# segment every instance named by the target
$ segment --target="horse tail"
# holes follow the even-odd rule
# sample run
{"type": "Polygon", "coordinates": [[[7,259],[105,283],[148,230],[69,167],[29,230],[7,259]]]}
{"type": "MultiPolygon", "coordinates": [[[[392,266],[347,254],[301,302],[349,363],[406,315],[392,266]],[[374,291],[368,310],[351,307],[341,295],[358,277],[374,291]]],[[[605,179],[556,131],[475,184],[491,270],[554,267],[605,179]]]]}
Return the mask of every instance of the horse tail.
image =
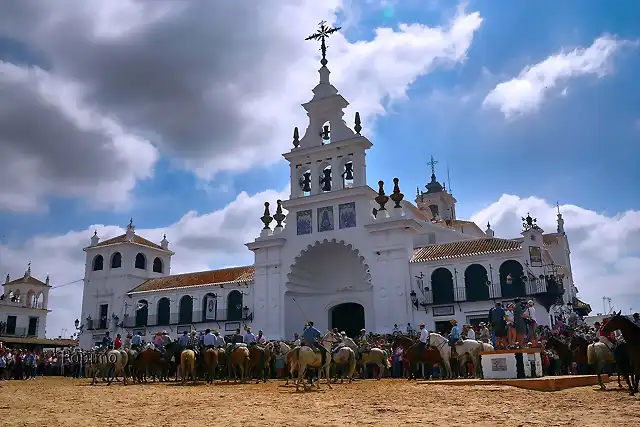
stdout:
{"type": "Polygon", "coordinates": [[[391,365],[387,356],[386,352],[383,352],[382,355],[383,359],[383,363],[386,369],[391,369],[391,365]]]}
{"type": "Polygon", "coordinates": [[[596,362],[597,358],[597,354],[595,346],[595,344],[589,344],[587,348],[587,361],[590,366],[592,366],[597,363],[596,362]]]}

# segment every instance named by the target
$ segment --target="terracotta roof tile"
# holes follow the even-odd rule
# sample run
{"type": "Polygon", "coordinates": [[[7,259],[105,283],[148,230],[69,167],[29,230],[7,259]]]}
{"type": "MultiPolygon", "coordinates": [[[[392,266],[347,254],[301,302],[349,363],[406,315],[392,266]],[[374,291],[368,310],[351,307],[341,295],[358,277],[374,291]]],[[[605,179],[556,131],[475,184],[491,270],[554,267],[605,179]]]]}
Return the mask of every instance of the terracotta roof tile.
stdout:
{"type": "MultiPolygon", "coordinates": [[[[122,235],[108,239],[104,241],[100,242],[94,247],[98,247],[103,246],[114,244],[123,243],[127,242],[126,234],[122,234],[122,235]]],[[[153,248],[158,249],[165,250],[161,246],[154,243],[138,235],[134,235],[134,243],[153,248]]]]}
{"type": "Polygon", "coordinates": [[[469,256],[491,254],[521,250],[521,243],[516,241],[504,239],[492,238],[482,238],[480,239],[472,239],[449,243],[431,245],[414,249],[413,256],[410,262],[422,262],[466,257],[469,256]]]}
{"type": "Polygon", "coordinates": [[[189,273],[168,276],[159,278],[149,279],[130,291],[130,293],[137,292],[141,292],[158,291],[170,289],[200,286],[211,286],[216,285],[249,282],[253,280],[255,270],[253,266],[246,266],[242,267],[235,267],[223,269],[189,273]]]}

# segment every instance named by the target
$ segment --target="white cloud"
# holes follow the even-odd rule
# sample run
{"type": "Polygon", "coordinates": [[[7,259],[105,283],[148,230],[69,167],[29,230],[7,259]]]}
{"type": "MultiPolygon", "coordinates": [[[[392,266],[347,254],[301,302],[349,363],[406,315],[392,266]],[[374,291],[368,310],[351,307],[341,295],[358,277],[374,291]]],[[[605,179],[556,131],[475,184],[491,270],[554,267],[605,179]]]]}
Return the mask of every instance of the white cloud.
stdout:
{"type": "MultiPolygon", "coordinates": [[[[565,227],[570,240],[574,278],[583,299],[592,304],[594,310],[599,310],[602,295],[612,297],[615,306],[626,311],[631,307],[640,310],[640,295],[637,289],[637,279],[640,275],[640,211],[631,211],[614,216],[609,216],[572,205],[562,205],[561,209],[565,219],[565,227]]],[[[204,214],[189,211],[177,222],[158,229],[144,229],[144,219],[137,218],[137,233],[158,243],[166,232],[172,249],[176,252],[172,265],[172,273],[177,273],[253,263],[253,255],[243,244],[256,238],[262,226],[260,219],[264,201],[274,202],[279,198],[288,198],[289,188],[279,191],[268,190],[252,196],[242,192],[230,204],[219,210],[204,214]]],[[[125,232],[123,228],[115,225],[95,225],[83,230],[71,231],[63,235],[43,235],[34,237],[24,242],[11,242],[0,246],[0,278],[9,273],[14,277],[23,274],[27,262],[32,261],[33,275],[41,278],[50,273],[53,286],[75,281],[83,277],[85,259],[82,249],[87,245],[95,227],[103,240],[125,232]]],[[[498,236],[517,237],[521,229],[521,217],[531,213],[547,233],[555,230],[555,207],[536,197],[522,198],[505,194],[496,202],[473,215],[471,219],[482,226],[489,220],[498,236]]],[[[57,336],[63,328],[70,329],[80,310],[82,283],[51,290],[51,313],[48,324],[48,335],[57,336]]]]}
{"type": "MultiPolygon", "coordinates": [[[[614,54],[625,44],[630,43],[608,36],[604,35],[594,41],[592,45],[586,48],[577,48],[569,52],[562,51],[545,59],[544,61],[525,67],[516,78],[498,84],[484,99],[483,106],[493,108],[498,108],[506,118],[522,115],[536,111],[545,101],[556,86],[578,76],[593,75],[597,77],[604,77],[612,71],[611,60],[614,54]]],[[[565,86],[562,95],[568,94],[565,86]]]]}
{"type": "MultiPolygon", "coordinates": [[[[326,2],[284,0],[267,8],[256,8],[251,0],[228,2],[175,2],[170,0],[87,2],[76,0],[32,1],[4,3],[0,23],[0,36],[16,40],[46,59],[47,71],[40,70],[34,75],[20,65],[4,64],[12,73],[31,77],[8,81],[0,69],[0,88],[10,91],[23,107],[19,122],[12,116],[13,106],[5,95],[0,100],[0,140],[7,165],[45,169],[34,177],[6,167],[8,178],[0,173],[0,210],[35,210],[48,195],[82,197],[122,204],[138,180],[149,176],[159,155],[171,158],[175,163],[205,179],[213,179],[218,171],[240,171],[281,160],[280,153],[290,148],[292,127],[306,128],[307,117],[299,104],[308,100],[317,81],[318,45],[304,40],[321,18],[334,23],[338,14],[348,9],[350,3],[337,0],[326,2]],[[97,186],[101,191],[92,194],[88,188],[97,186]],[[15,137],[5,131],[15,127],[15,137]]],[[[479,13],[460,9],[447,25],[432,28],[417,24],[404,24],[396,28],[377,28],[373,40],[349,42],[339,33],[331,36],[329,59],[333,82],[352,104],[345,120],[352,123],[354,110],[360,111],[365,130],[370,136],[374,118],[385,113],[389,102],[404,99],[409,85],[438,66],[450,66],[463,61],[482,20],[479,13]]]]}

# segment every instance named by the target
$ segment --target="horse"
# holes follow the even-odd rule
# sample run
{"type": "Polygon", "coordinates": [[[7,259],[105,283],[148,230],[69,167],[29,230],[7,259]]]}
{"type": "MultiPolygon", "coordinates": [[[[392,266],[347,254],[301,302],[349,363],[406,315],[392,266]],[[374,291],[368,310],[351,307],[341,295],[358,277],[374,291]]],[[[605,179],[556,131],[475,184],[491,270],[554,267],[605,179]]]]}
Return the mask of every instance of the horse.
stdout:
{"type": "Polygon", "coordinates": [[[124,350],[118,350],[112,349],[101,353],[94,352],[89,362],[92,379],[91,385],[96,384],[96,378],[99,372],[106,369],[107,373],[107,384],[110,385],[113,379],[119,375],[123,375],[123,385],[127,385],[127,378],[123,371],[128,361],[128,353],[124,350]]]}
{"type": "Polygon", "coordinates": [[[212,348],[206,348],[203,353],[203,359],[204,371],[205,379],[208,384],[213,384],[218,363],[218,349],[212,348]]]}
{"type": "Polygon", "coordinates": [[[249,352],[249,362],[248,371],[250,375],[255,371],[256,377],[256,384],[258,384],[261,378],[265,384],[267,380],[266,373],[266,357],[264,348],[261,347],[256,344],[248,346],[249,352]]]}
{"type": "Polygon", "coordinates": [[[449,340],[440,334],[431,332],[429,335],[429,345],[439,351],[443,360],[443,364],[445,368],[447,377],[452,378],[451,359],[459,357],[468,354],[475,372],[478,372],[479,359],[479,355],[483,348],[483,343],[471,339],[460,340],[453,349],[449,344],[449,340]],[[455,348],[455,356],[453,351],[455,348]]]}
{"type": "MultiPolygon", "coordinates": [[[[356,358],[355,351],[351,348],[345,345],[344,344],[341,339],[330,331],[325,335],[321,341],[321,343],[327,352],[338,367],[343,368],[346,363],[347,367],[347,377],[349,378],[349,382],[353,382],[353,377],[356,367],[356,358]],[[334,346],[338,343],[338,347],[334,346]]],[[[341,372],[341,382],[343,382],[344,372],[341,372]]],[[[337,382],[337,378],[336,376],[335,382],[337,382]]]]}
{"type": "Polygon", "coordinates": [[[238,343],[233,351],[230,351],[232,345],[230,344],[226,351],[227,355],[226,359],[228,372],[227,383],[229,380],[233,372],[234,383],[237,382],[236,372],[236,368],[240,368],[241,379],[241,383],[245,383],[245,375],[249,372],[250,352],[246,345],[242,343],[238,343]]]}
{"type": "Polygon", "coordinates": [[[587,349],[590,342],[585,338],[579,335],[575,334],[571,337],[570,345],[570,349],[574,352],[574,357],[577,367],[577,374],[584,374],[588,373],[589,367],[587,355],[587,349]]]}
{"type": "Polygon", "coordinates": [[[186,349],[181,352],[180,359],[180,374],[182,379],[182,383],[186,384],[188,375],[190,376],[193,384],[197,384],[197,379],[195,366],[196,362],[196,356],[194,351],[190,349],[186,349]]]}
{"type": "MultiPolygon", "coordinates": [[[[473,365],[472,357],[467,353],[466,353],[458,357],[458,364],[460,369],[464,368],[465,376],[467,375],[467,364],[470,363],[473,365]]],[[[489,352],[494,351],[493,345],[489,343],[485,343],[481,341],[478,341],[482,347],[480,352],[489,352]]],[[[477,367],[477,371],[475,366],[472,373],[479,378],[483,378],[482,364],[478,362],[477,367]]]]}
{"type": "Polygon", "coordinates": [[[408,359],[410,367],[409,368],[409,380],[416,378],[417,366],[418,363],[423,363],[430,368],[436,364],[443,367],[444,361],[440,353],[437,349],[425,346],[422,352],[420,352],[416,341],[412,337],[400,334],[397,334],[394,338],[392,345],[394,351],[399,347],[403,348],[404,352],[404,356],[408,359]]]}
{"type": "MultiPolygon", "coordinates": [[[[303,382],[304,376],[308,367],[319,369],[323,369],[324,368],[327,380],[327,385],[331,390],[330,373],[330,369],[332,357],[331,353],[327,353],[324,365],[322,363],[322,357],[321,350],[317,351],[306,345],[302,345],[293,349],[290,353],[290,368],[292,373],[296,368],[298,372],[298,377],[296,383],[296,391],[298,391],[300,383],[303,382]]],[[[319,378],[315,386],[320,390],[319,378]]],[[[304,389],[307,390],[306,384],[303,384],[304,389]]]]}
{"type": "Polygon", "coordinates": [[[548,338],[545,344],[545,348],[553,350],[557,353],[559,358],[561,362],[561,374],[572,374],[572,364],[574,360],[573,353],[569,345],[564,342],[555,336],[552,336],[548,338]]]}
{"type": "MultiPolygon", "coordinates": [[[[640,372],[640,327],[625,316],[621,316],[621,311],[617,312],[610,319],[603,327],[603,333],[608,334],[619,329],[627,346],[626,353],[629,358],[629,371],[626,380],[630,391],[630,395],[634,395],[639,392],[640,372]]],[[[615,353],[616,358],[619,355],[615,353]]]]}

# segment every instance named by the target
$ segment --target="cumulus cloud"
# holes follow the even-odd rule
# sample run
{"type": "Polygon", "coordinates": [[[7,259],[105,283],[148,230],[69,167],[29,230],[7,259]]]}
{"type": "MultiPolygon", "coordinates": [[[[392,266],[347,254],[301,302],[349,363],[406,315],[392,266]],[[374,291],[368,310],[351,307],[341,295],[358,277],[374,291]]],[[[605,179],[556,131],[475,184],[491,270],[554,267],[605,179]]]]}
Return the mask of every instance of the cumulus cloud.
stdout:
{"type": "MultiPolygon", "coordinates": [[[[115,204],[122,202],[138,180],[149,177],[160,154],[207,180],[220,171],[241,171],[256,165],[277,162],[290,143],[293,126],[305,127],[307,119],[299,104],[310,99],[310,90],[317,82],[317,44],[303,41],[321,18],[333,23],[344,6],[342,1],[285,0],[269,7],[255,7],[254,1],[216,2],[195,2],[114,0],[102,2],[27,0],[18,2],[1,1],[0,37],[14,39],[46,59],[43,71],[5,63],[1,69],[21,78],[0,77],[0,89],[12,95],[0,97],[0,141],[6,163],[16,168],[25,166],[45,168],[46,174],[17,174],[6,168],[9,180],[0,179],[0,210],[35,210],[45,195],[80,196],[115,204]],[[20,103],[20,120],[16,120],[11,99],[20,103]],[[102,189],[100,198],[91,197],[90,187],[102,189]]],[[[369,131],[374,117],[385,113],[387,103],[404,98],[409,84],[438,66],[450,66],[463,61],[482,20],[479,14],[460,8],[450,22],[434,29],[418,24],[405,24],[395,28],[378,28],[372,41],[348,42],[341,33],[330,39],[330,65],[334,83],[353,104],[348,117],[357,109],[369,131]]]]}
{"type": "MultiPolygon", "coordinates": [[[[581,76],[592,75],[600,78],[609,74],[612,70],[611,61],[614,55],[623,46],[630,43],[605,35],[604,35],[594,41],[591,46],[584,48],[577,48],[569,52],[561,51],[534,65],[527,65],[516,78],[500,83],[487,94],[482,105],[488,108],[498,108],[506,118],[522,115],[536,111],[547,99],[552,91],[559,85],[568,83],[570,79],[581,76]]],[[[562,95],[567,95],[567,87],[562,90],[562,95]]]]}
{"type": "MultiPolygon", "coordinates": [[[[611,297],[615,306],[626,311],[632,307],[640,311],[640,296],[637,292],[637,278],[640,272],[640,211],[629,211],[612,217],[572,205],[561,205],[561,210],[565,219],[565,228],[570,240],[574,279],[582,298],[592,304],[594,310],[600,310],[599,302],[604,295],[611,297]]],[[[138,234],[158,243],[165,232],[170,242],[170,248],[176,252],[172,265],[172,274],[253,263],[253,254],[243,245],[258,236],[262,225],[259,219],[262,213],[264,201],[274,201],[288,196],[289,188],[279,191],[268,190],[251,196],[243,192],[233,201],[222,209],[208,213],[188,212],[177,222],[161,228],[145,229],[143,219],[136,220],[138,234]]],[[[83,230],[75,230],[62,235],[46,235],[36,236],[24,242],[11,242],[0,246],[0,278],[9,272],[14,278],[24,273],[27,262],[32,261],[33,276],[42,278],[49,273],[54,286],[72,282],[83,278],[85,261],[83,247],[87,246],[95,228],[103,240],[124,233],[124,228],[116,225],[95,225],[83,230]]],[[[528,213],[538,218],[538,223],[547,233],[555,230],[555,207],[536,197],[523,198],[504,194],[499,200],[473,215],[471,219],[483,227],[488,220],[499,237],[518,237],[521,230],[521,217],[528,213]]],[[[57,336],[63,328],[72,328],[73,320],[80,315],[82,282],[51,290],[51,303],[52,311],[49,318],[47,332],[51,336],[57,336]]]]}

